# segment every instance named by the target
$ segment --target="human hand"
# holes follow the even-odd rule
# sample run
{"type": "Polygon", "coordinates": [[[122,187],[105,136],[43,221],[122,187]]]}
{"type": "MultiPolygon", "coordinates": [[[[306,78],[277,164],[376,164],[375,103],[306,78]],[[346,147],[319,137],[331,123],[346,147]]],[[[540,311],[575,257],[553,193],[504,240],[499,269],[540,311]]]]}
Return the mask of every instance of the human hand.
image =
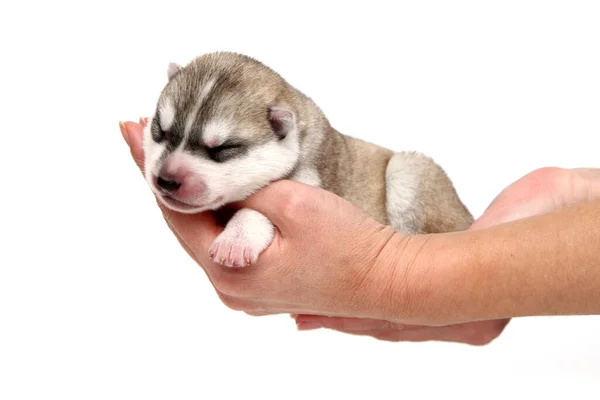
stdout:
{"type": "MultiPolygon", "coordinates": [[[[257,262],[248,268],[229,268],[212,262],[209,256],[210,245],[222,230],[211,213],[180,214],[166,208],[158,203],[169,226],[187,252],[206,272],[222,301],[231,308],[252,314],[293,313],[379,318],[387,318],[386,306],[391,302],[387,297],[389,283],[395,279],[408,280],[402,273],[408,269],[396,262],[396,269],[386,259],[385,248],[405,248],[407,264],[419,247],[416,242],[386,226],[379,224],[345,200],[325,190],[289,181],[280,181],[269,186],[238,206],[254,209],[266,215],[279,230],[270,246],[263,252],[257,262]]],[[[143,164],[142,135],[143,124],[128,122],[121,125],[122,132],[130,147],[133,158],[142,170],[143,164]]],[[[400,299],[394,299],[400,304],[406,304],[400,299]]]]}
{"type": "MultiPolygon", "coordinates": [[[[429,236],[407,237],[377,224],[347,202],[323,190],[291,182],[277,182],[247,200],[244,205],[262,212],[278,226],[279,232],[271,245],[252,268],[240,270],[224,268],[211,262],[207,255],[209,246],[222,229],[216,224],[212,214],[181,215],[161,207],[166,220],[184,248],[204,268],[222,300],[229,307],[255,315],[275,313],[297,313],[301,329],[317,319],[321,326],[368,335],[387,340],[444,340],[478,344],[488,343],[502,331],[508,320],[484,321],[451,325],[453,320],[441,322],[430,315],[416,315],[412,301],[423,304],[426,300],[421,294],[427,282],[427,254],[419,254],[429,236]],[[310,253],[301,250],[311,248],[310,253]]],[[[582,170],[541,169],[530,174],[503,191],[471,229],[476,229],[550,211],[598,194],[598,170],[582,170]]],[[[124,134],[139,167],[144,162],[141,148],[141,125],[127,122],[124,134]]]]}
{"type": "MultiPolygon", "coordinates": [[[[545,213],[572,205],[576,203],[600,197],[600,169],[577,169],[543,168],[528,174],[512,184],[498,195],[480,218],[471,226],[469,230],[485,228],[515,220],[545,213]]],[[[402,324],[381,320],[331,317],[312,315],[293,315],[300,330],[325,328],[351,334],[369,336],[386,341],[437,341],[458,342],[476,345],[488,344],[502,333],[510,319],[482,321],[435,327],[402,324]]]]}

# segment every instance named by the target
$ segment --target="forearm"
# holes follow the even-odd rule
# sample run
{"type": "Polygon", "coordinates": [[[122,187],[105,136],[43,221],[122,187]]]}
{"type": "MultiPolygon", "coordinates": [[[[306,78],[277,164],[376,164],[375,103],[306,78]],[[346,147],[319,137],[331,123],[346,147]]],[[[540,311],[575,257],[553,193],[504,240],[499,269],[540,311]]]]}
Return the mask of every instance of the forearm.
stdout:
{"type": "Polygon", "coordinates": [[[399,306],[396,319],[401,319],[401,313],[409,314],[412,322],[442,324],[523,316],[600,314],[600,200],[583,203],[548,214],[516,221],[481,230],[443,234],[413,239],[413,244],[420,249],[411,265],[402,265],[410,271],[396,287],[405,286],[405,292],[401,297],[409,306],[399,306]]]}

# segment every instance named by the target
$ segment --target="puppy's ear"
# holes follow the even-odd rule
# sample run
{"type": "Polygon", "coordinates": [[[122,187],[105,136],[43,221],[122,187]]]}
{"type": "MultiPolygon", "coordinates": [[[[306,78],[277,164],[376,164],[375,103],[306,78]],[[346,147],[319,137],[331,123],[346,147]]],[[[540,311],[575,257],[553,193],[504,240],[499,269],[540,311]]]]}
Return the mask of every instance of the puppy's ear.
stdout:
{"type": "Polygon", "coordinates": [[[281,108],[270,108],[268,114],[268,118],[271,126],[276,136],[280,139],[284,139],[295,127],[295,122],[293,113],[285,109],[281,108]]]}
{"type": "Polygon", "coordinates": [[[181,71],[182,67],[181,65],[174,63],[169,63],[167,71],[168,78],[169,82],[175,75],[181,71]]]}

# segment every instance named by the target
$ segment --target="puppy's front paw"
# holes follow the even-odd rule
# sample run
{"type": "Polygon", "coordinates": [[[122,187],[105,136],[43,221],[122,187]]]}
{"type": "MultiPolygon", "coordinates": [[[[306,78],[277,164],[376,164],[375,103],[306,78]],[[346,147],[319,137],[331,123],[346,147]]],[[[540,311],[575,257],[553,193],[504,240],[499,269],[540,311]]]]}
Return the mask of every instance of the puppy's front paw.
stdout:
{"type": "Polygon", "coordinates": [[[216,262],[222,265],[230,267],[245,267],[250,265],[256,261],[262,251],[268,247],[272,240],[274,235],[274,228],[270,221],[263,215],[253,210],[247,209],[242,209],[236,213],[226,226],[224,231],[216,238],[209,251],[209,256],[216,262]]]}
{"type": "Polygon", "coordinates": [[[209,253],[210,257],[216,262],[222,265],[230,267],[245,267],[256,261],[260,252],[259,246],[254,246],[250,240],[242,236],[238,236],[227,231],[224,231],[214,242],[211,247],[209,253]]]}

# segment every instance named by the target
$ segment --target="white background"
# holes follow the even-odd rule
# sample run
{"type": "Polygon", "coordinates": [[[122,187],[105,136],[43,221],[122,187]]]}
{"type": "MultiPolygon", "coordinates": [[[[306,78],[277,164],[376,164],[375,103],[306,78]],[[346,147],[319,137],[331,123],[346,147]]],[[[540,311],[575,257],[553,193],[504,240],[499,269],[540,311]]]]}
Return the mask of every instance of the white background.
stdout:
{"type": "Polygon", "coordinates": [[[165,80],[168,61],[185,62],[202,53],[217,50],[236,50],[260,59],[318,102],[338,130],[399,150],[420,150],[432,156],[449,172],[466,204],[477,217],[500,190],[531,170],[542,166],[599,167],[600,101],[600,6],[596,1],[410,2],[257,2],[214,1],[164,2],[156,6],[145,2],[94,3],[88,2],[23,2],[0,6],[1,67],[0,80],[1,189],[0,314],[0,399],[229,399],[255,397],[263,399],[312,398],[598,398],[600,387],[600,319],[595,317],[531,318],[512,321],[498,340],[484,347],[437,343],[386,343],[324,331],[298,332],[289,316],[255,318],[222,306],[201,269],[194,265],[168,231],[119,133],[118,121],[148,115],[165,80]]]}

